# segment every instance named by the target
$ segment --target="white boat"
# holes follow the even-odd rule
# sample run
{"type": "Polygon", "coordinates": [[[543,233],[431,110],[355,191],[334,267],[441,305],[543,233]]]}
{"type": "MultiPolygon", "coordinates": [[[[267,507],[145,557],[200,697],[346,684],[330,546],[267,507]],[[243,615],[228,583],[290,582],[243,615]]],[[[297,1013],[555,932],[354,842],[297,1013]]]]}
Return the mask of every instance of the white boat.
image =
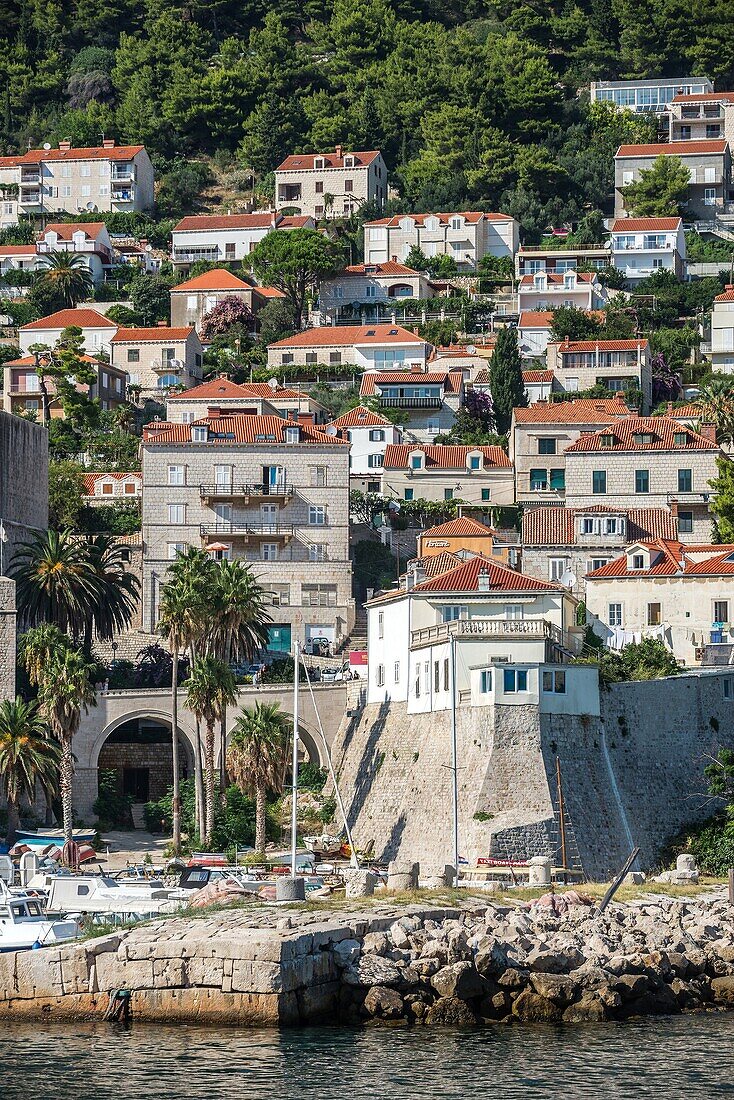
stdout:
{"type": "Polygon", "coordinates": [[[105,914],[119,916],[126,920],[143,919],[157,914],[174,912],[183,907],[183,901],[176,897],[171,889],[161,887],[152,883],[146,886],[142,883],[122,884],[107,875],[61,875],[47,880],[47,912],[55,914],[105,914]]]}
{"type": "Polygon", "coordinates": [[[43,913],[40,900],[27,894],[11,893],[0,880],[0,953],[53,946],[75,939],[79,932],[79,924],[74,920],[49,920],[43,913]]]}

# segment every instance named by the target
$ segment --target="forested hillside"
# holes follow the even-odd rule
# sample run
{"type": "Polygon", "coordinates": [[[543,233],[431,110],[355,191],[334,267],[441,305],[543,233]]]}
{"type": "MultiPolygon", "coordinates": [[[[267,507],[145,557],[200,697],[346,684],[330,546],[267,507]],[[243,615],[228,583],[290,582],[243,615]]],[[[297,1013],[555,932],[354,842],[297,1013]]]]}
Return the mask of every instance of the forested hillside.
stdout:
{"type": "Polygon", "coordinates": [[[585,87],[593,79],[705,73],[721,88],[734,87],[734,27],[729,0],[537,0],[533,5],[504,0],[283,0],[273,7],[257,0],[0,0],[1,145],[3,153],[69,137],[75,145],[98,144],[102,132],[121,141],[146,143],[160,173],[196,155],[214,156],[222,167],[235,166],[254,170],[263,181],[287,152],[327,149],[339,142],[350,148],[382,148],[404,206],[423,209],[501,208],[518,216],[530,237],[547,223],[577,218],[590,209],[609,209],[613,151],[619,140],[644,140],[652,135],[647,123],[589,109],[585,87]]]}

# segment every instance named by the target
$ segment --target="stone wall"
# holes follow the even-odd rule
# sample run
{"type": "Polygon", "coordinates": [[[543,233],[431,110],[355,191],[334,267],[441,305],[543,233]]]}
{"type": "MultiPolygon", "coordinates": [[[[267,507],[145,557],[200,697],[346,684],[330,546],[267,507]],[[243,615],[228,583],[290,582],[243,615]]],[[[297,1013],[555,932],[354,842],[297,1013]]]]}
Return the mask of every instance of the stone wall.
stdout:
{"type": "Polygon", "coordinates": [[[0,519],[4,525],[7,539],[2,548],[4,566],[0,573],[7,572],[17,545],[38,531],[48,527],[48,435],[43,427],[16,416],[0,411],[0,519]]]}
{"type": "Polygon", "coordinates": [[[8,578],[0,576],[0,701],[15,698],[16,634],[15,583],[8,578]]]}
{"type": "MultiPolygon", "coordinates": [[[[472,866],[478,856],[519,857],[543,853],[560,857],[556,763],[560,760],[570,846],[576,845],[587,876],[604,879],[621,866],[634,844],[640,846],[642,867],[652,867],[666,842],[683,827],[711,814],[703,777],[706,755],[723,746],[734,748],[734,702],[724,698],[722,681],[727,674],[734,690],[734,674],[693,673],[672,679],[616,685],[602,694],[602,716],[542,714],[531,706],[459,707],[457,714],[460,853],[472,866]]],[[[377,858],[419,860],[426,874],[451,861],[452,834],[450,713],[407,716],[404,704],[374,704],[344,719],[332,751],[341,791],[357,845],[373,844],[377,858]]]]}

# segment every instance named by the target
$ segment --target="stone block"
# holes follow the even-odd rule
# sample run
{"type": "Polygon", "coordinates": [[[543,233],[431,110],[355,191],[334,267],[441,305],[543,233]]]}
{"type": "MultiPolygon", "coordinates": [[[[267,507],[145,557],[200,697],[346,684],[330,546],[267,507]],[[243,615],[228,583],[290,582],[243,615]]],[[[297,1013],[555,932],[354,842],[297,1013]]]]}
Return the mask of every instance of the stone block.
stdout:
{"type": "Polygon", "coordinates": [[[232,990],[231,980],[233,961],[214,958],[203,958],[196,957],[185,960],[185,981],[178,983],[190,987],[211,987],[232,990]],[[225,985],[225,966],[228,962],[230,966],[229,975],[230,981],[225,985]]]}
{"type": "Polygon", "coordinates": [[[347,898],[353,898],[371,896],[374,894],[376,879],[374,873],[368,870],[354,869],[345,873],[345,894],[347,898]]]}
{"type": "Polygon", "coordinates": [[[388,874],[387,885],[389,890],[400,891],[409,891],[418,889],[420,864],[403,861],[393,861],[388,864],[388,874]]]}
{"type": "Polygon", "coordinates": [[[140,960],[122,961],[110,953],[96,957],[96,968],[98,988],[101,992],[110,991],[118,988],[139,989],[154,989],[153,960],[140,960]]]}

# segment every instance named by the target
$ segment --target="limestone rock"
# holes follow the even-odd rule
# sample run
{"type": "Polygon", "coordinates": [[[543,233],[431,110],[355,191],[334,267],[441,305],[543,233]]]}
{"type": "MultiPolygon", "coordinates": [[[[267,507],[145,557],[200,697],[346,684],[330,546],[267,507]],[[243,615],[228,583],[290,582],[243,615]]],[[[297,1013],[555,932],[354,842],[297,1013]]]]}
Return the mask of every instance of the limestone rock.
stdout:
{"type": "Polygon", "coordinates": [[[379,956],[370,954],[362,956],[357,963],[346,967],[343,972],[343,979],[347,984],[355,986],[368,987],[379,985],[390,986],[398,986],[402,980],[401,972],[395,963],[379,956]]]}
{"type": "Polygon", "coordinates": [[[428,1009],[424,1017],[427,1024],[457,1027],[474,1027],[477,1023],[477,1018],[467,1003],[457,997],[441,997],[428,1009]]]}
{"type": "Polygon", "coordinates": [[[484,991],[484,986],[481,978],[473,964],[467,961],[460,961],[440,969],[431,979],[431,984],[441,997],[456,997],[466,1000],[476,996],[480,996],[484,991]]]}
{"type": "Polygon", "coordinates": [[[383,932],[370,932],[365,934],[362,943],[362,954],[373,954],[382,955],[389,949],[389,943],[387,935],[383,932]]]}
{"type": "Polygon", "coordinates": [[[559,1005],[535,992],[530,989],[525,989],[516,998],[512,1007],[512,1013],[521,1020],[527,1022],[551,1022],[561,1019],[562,1011],[559,1005]]]}
{"type": "Polygon", "coordinates": [[[593,991],[587,991],[580,1000],[567,1008],[563,1013],[562,1018],[564,1022],[574,1023],[583,1022],[598,1022],[607,1019],[607,1010],[599,995],[593,991]]]}
{"type": "Polygon", "coordinates": [[[384,986],[373,986],[368,992],[364,1002],[364,1008],[369,1015],[373,1017],[388,1019],[397,1019],[402,1017],[404,1013],[403,997],[395,990],[384,986]]]}
{"type": "Polygon", "coordinates": [[[354,963],[359,959],[361,951],[361,946],[358,940],[352,939],[347,939],[336,943],[333,948],[334,960],[338,968],[342,969],[354,963]]]}
{"type": "Polygon", "coordinates": [[[725,1005],[728,1007],[734,1007],[734,976],[721,976],[712,979],[710,985],[712,996],[715,1003],[725,1005]]]}
{"type": "Polygon", "coordinates": [[[547,973],[532,973],[531,978],[532,987],[536,994],[563,1007],[567,1006],[574,1000],[579,988],[579,983],[574,978],[547,973]]]}
{"type": "Polygon", "coordinates": [[[585,957],[581,951],[571,946],[562,949],[556,950],[537,949],[529,953],[526,958],[526,964],[531,970],[540,972],[561,974],[575,969],[584,963],[585,957]]]}

